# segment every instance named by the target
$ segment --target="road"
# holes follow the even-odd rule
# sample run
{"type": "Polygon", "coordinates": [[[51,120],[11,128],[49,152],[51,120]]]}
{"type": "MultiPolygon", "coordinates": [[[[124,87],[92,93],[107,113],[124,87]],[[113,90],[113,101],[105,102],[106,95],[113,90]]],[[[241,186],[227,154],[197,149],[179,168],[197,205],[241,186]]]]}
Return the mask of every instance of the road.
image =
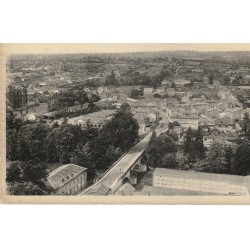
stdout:
{"type": "Polygon", "coordinates": [[[180,66],[178,66],[178,68],[176,70],[175,76],[179,75],[178,74],[178,72],[180,68],[180,66]]]}
{"type": "MultiPolygon", "coordinates": [[[[124,175],[128,172],[136,161],[140,158],[146,147],[147,146],[152,134],[152,132],[150,132],[145,138],[136,145],[126,154],[108,170],[104,176],[96,183],[94,184],[90,187],[81,192],[79,195],[107,195],[110,191],[111,190],[115,189],[118,184],[121,180],[124,175]]],[[[163,132],[167,130],[166,127],[161,127],[156,129],[156,134],[157,136],[163,132]]]]}

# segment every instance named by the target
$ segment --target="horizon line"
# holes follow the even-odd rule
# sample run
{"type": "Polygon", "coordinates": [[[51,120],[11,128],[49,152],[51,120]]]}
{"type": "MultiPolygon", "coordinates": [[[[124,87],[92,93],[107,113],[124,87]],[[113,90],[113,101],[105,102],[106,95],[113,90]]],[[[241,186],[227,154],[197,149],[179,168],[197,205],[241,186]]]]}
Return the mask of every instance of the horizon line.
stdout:
{"type": "Polygon", "coordinates": [[[81,43],[83,44],[75,43],[45,43],[41,44],[35,43],[21,43],[23,44],[17,43],[19,44],[0,44],[0,50],[8,54],[14,54],[18,55],[21,54],[25,55],[34,54],[115,54],[130,53],[134,53],[173,52],[202,52],[206,53],[213,52],[250,52],[250,43],[183,43],[125,43],[81,43]]]}

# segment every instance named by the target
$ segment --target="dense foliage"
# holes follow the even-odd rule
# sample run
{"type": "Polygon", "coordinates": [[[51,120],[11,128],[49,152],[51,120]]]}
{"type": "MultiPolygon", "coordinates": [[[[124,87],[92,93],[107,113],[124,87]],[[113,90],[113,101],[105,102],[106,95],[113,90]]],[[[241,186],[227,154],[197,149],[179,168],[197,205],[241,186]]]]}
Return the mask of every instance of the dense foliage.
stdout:
{"type": "MultiPolygon", "coordinates": [[[[90,102],[89,97],[88,99],[87,93],[83,90],[76,91],[78,92],[70,91],[62,92],[58,94],[55,94],[49,98],[48,103],[49,112],[50,111],[56,111],[61,110],[68,107],[73,106],[77,103],[82,106],[84,104],[90,102]]],[[[96,97],[94,100],[95,101],[96,97]]]]}
{"type": "Polygon", "coordinates": [[[62,164],[73,163],[88,168],[90,174],[94,173],[96,169],[103,169],[107,168],[123,154],[133,146],[137,139],[139,126],[137,122],[130,111],[130,105],[124,104],[119,112],[117,112],[112,119],[105,124],[100,130],[89,128],[84,129],[79,125],[72,125],[65,122],[60,126],[56,123],[52,126],[48,126],[44,121],[32,122],[25,122],[19,119],[17,120],[10,109],[7,113],[7,159],[13,161],[21,161],[16,165],[12,164],[8,171],[7,181],[13,183],[26,181],[39,186],[36,178],[43,178],[44,174],[40,172],[42,167],[46,173],[47,164],[60,162],[62,164]]]}
{"type": "Polygon", "coordinates": [[[6,100],[7,100],[9,106],[13,109],[19,109],[25,107],[28,101],[27,95],[27,91],[26,87],[20,86],[15,86],[9,85],[11,86],[8,86],[6,94],[7,96],[6,100]]]}
{"type": "MultiPolygon", "coordinates": [[[[180,148],[177,150],[175,143],[178,139],[169,132],[161,135],[157,138],[154,132],[143,157],[143,162],[154,168],[158,167],[185,170],[192,170],[211,173],[246,175],[250,174],[250,143],[247,138],[240,143],[234,150],[231,146],[216,140],[212,144],[207,150],[203,144],[203,138],[201,130],[199,129],[195,131],[190,128],[186,132],[184,138],[184,144],[182,149],[180,148]]],[[[171,123],[170,127],[172,127],[171,123]]]]}
{"type": "Polygon", "coordinates": [[[8,183],[8,188],[10,193],[16,195],[44,195],[49,194],[50,190],[46,185],[46,178],[48,174],[46,164],[42,162],[37,159],[31,161],[18,161],[14,162],[7,168],[6,175],[6,179],[8,183]]]}
{"type": "Polygon", "coordinates": [[[157,137],[156,137],[154,132],[153,131],[152,136],[152,137],[147,148],[146,148],[144,157],[146,162],[148,166],[157,167],[168,167],[172,168],[172,165],[171,165],[174,161],[175,154],[177,150],[176,145],[175,147],[174,140],[167,134],[163,134],[157,137]]]}
{"type": "Polygon", "coordinates": [[[197,131],[190,128],[186,131],[186,132],[184,136],[184,153],[190,156],[190,161],[194,161],[197,158],[203,158],[205,153],[205,149],[203,143],[203,137],[202,132],[200,127],[197,131]]]}

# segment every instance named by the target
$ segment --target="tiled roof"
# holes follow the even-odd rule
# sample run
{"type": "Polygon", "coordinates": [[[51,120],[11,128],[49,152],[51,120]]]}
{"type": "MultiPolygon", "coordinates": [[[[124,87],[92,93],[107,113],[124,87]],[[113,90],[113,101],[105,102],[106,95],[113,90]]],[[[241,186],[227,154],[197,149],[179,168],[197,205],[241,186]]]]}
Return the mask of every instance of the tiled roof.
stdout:
{"type": "Polygon", "coordinates": [[[128,183],[124,183],[126,184],[122,185],[118,192],[118,195],[132,195],[134,193],[135,189],[133,186],[128,183]]]}
{"type": "Polygon", "coordinates": [[[51,172],[48,177],[48,180],[51,186],[55,189],[57,189],[61,187],[66,183],[70,181],[70,180],[74,178],[81,173],[87,170],[87,168],[81,167],[77,165],[73,164],[66,164],[68,165],[63,165],[56,169],[51,172]]]}

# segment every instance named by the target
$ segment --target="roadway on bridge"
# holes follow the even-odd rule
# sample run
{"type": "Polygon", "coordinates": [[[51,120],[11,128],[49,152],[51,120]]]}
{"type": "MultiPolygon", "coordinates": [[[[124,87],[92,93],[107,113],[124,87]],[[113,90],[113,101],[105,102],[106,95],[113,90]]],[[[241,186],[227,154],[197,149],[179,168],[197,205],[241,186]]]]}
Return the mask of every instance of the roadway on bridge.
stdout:
{"type": "MultiPolygon", "coordinates": [[[[151,132],[131,150],[119,161],[112,167],[107,172],[99,181],[79,194],[80,195],[107,195],[109,192],[111,187],[115,185],[123,176],[133,165],[140,157],[144,151],[146,147],[147,146],[152,134],[152,132],[151,132]]],[[[156,130],[156,134],[157,136],[163,132],[166,131],[166,127],[161,127],[157,129],[156,130]]]]}

